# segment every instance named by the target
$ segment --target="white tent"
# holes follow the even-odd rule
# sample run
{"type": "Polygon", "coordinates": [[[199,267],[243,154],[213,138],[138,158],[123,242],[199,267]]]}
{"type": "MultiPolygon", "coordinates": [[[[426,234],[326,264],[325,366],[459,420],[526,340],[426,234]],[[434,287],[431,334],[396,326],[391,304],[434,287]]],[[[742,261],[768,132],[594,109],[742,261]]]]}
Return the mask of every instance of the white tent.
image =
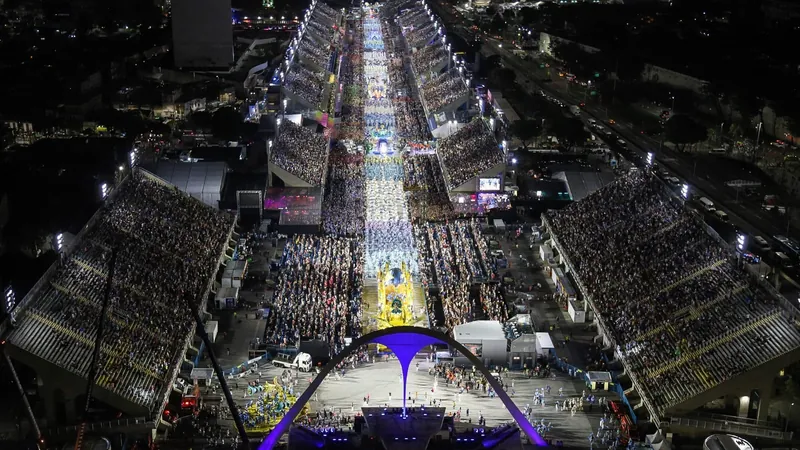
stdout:
{"type": "Polygon", "coordinates": [[[500,321],[492,321],[485,320],[481,321],[476,321],[456,326],[453,331],[454,339],[472,351],[475,355],[484,360],[487,365],[504,365],[507,359],[507,341],[503,326],[500,321]]]}

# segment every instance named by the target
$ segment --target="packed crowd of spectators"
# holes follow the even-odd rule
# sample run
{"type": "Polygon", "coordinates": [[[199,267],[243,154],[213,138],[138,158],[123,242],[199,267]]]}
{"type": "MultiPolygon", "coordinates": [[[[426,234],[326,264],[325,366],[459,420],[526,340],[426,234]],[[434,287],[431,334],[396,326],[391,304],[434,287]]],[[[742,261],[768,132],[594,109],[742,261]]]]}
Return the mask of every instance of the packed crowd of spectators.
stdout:
{"type": "Polygon", "coordinates": [[[327,70],[329,65],[329,61],[331,53],[330,48],[319,45],[309,36],[304,36],[304,38],[300,41],[298,53],[300,54],[301,58],[323,70],[327,70]]]}
{"type": "Polygon", "coordinates": [[[439,144],[437,149],[443,166],[448,187],[452,189],[464,183],[471,178],[488,169],[503,162],[503,153],[487,124],[481,119],[475,119],[452,134],[439,140],[439,144]]]}
{"type": "MultiPolygon", "coordinates": [[[[424,119],[424,113],[421,103],[411,95],[411,80],[405,68],[402,57],[394,56],[388,60],[389,76],[392,91],[398,93],[392,99],[395,112],[397,128],[396,135],[400,142],[423,142],[431,140],[432,136],[424,119]]],[[[390,35],[399,33],[399,28],[390,22],[384,22],[384,33],[390,35]]]]}
{"type": "Polygon", "coordinates": [[[328,143],[323,134],[317,133],[312,128],[300,126],[289,120],[282,120],[279,127],[277,140],[270,153],[270,163],[292,174],[314,186],[321,186],[324,182],[325,171],[328,158],[328,143]]]}
{"type": "Polygon", "coordinates": [[[414,230],[416,240],[420,245],[421,274],[426,283],[437,285],[440,289],[440,297],[444,312],[444,326],[450,331],[457,325],[475,320],[485,319],[506,321],[508,317],[505,301],[498,284],[484,285],[496,277],[496,266],[488,250],[488,246],[479,227],[475,221],[459,220],[445,223],[437,223],[431,222],[415,225],[414,230]],[[477,284],[477,303],[471,298],[470,291],[477,284]]]}
{"type": "Polygon", "coordinates": [[[325,186],[326,191],[323,203],[323,227],[326,233],[341,236],[362,236],[364,231],[365,209],[365,189],[364,156],[360,152],[352,153],[348,152],[340,145],[333,149],[329,161],[329,168],[328,181],[325,186]]]}
{"type": "Polygon", "coordinates": [[[272,308],[268,317],[265,335],[265,342],[285,346],[296,346],[301,339],[320,339],[328,344],[332,355],[341,351],[345,346],[344,336],[359,337],[361,332],[361,303],[363,246],[356,240],[345,238],[297,235],[285,246],[280,264],[281,270],[272,301],[272,308]]]}
{"type": "Polygon", "coordinates": [[[322,108],[323,94],[325,86],[324,74],[321,72],[317,72],[310,70],[298,63],[294,63],[291,67],[286,75],[284,82],[286,89],[305,100],[318,109],[322,108]]]}
{"type": "Polygon", "coordinates": [[[415,70],[418,75],[434,71],[440,65],[447,62],[448,53],[443,44],[437,39],[437,41],[411,54],[411,60],[415,70]]]}
{"type": "MultiPolygon", "coordinates": [[[[588,292],[602,320],[648,391],[657,408],[663,409],[739,373],[756,359],[747,360],[740,351],[741,361],[719,357],[727,352],[721,347],[713,353],[696,352],[711,342],[731,337],[731,333],[772,317],[781,310],[771,296],[748,283],[745,274],[735,265],[725,247],[707,233],[705,224],[673,198],[652,173],[636,171],[564,209],[546,215],[555,237],[573,265],[577,277],[588,292]]],[[[758,353],[765,353],[770,346],[762,337],[762,331],[769,335],[787,333],[800,342],[800,338],[784,319],[777,319],[771,326],[776,328],[752,328],[751,347],[764,348],[758,353]]]]}
{"type": "MultiPolygon", "coordinates": [[[[119,188],[114,198],[82,240],[76,242],[71,254],[57,270],[49,285],[31,305],[31,309],[93,342],[102,305],[112,250],[116,253],[108,316],[105,320],[100,385],[143,405],[156,401],[154,393],[162,392],[169,374],[175,367],[194,323],[190,308],[201,307],[233,224],[233,217],[218,212],[172,187],[164,185],[136,172],[119,188]]],[[[91,348],[75,345],[73,350],[83,349],[86,362],[91,359],[91,348]]]]}
{"type": "Polygon", "coordinates": [[[318,2],[314,8],[313,12],[312,17],[322,17],[326,18],[329,24],[332,25],[338,23],[342,17],[342,13],[322,2],[318,2]]]}
{"type": "Polygon", "coordinates": [[[432,21],[428,19],[426,24],[420,27],[409,30],[405,35],[407,41],[410,46],[415,48],[424,46],[436,37],[437,31],[432,21]]]}
{"type": "Polygon", "coordinates": [[[406,155],[403,160],[404,166],[404,183],[410,215],[413,221],[423,220],[440,221],[455,218],[453,209],[447,192],[439,163],[435,154],[421,154],[417,155],[406,155]]]}
{"type": "Polygon", "coordinates": [[[437,74],[421,86],[421,93],[426,105],[431,113],[437,112],[441,109],[460,99],[464,99],[469,97],[470,92],[463,79],[457,70],[454,69],[437,74]]]}
{"type": "Polygon", "coordinates": [[[364,138],[364,101],[367,95],[363,88],[366,84],[364,70],[363,25],[361,21],[355,21],[355,27],[352,34],[352,41],[346,46],[340,78],[341,83],[344,87],[342,97],[340,121],[337,127],[337,139],[343,141],[362,142],[364,138]]]}

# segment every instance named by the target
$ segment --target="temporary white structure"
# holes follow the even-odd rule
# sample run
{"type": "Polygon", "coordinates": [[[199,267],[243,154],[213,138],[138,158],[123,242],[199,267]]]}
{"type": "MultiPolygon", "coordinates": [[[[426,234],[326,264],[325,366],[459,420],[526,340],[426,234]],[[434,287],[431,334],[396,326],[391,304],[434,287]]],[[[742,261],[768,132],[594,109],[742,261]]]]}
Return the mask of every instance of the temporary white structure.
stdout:
{"type": "Polygon", "coordinates": [[[505,365],[507,358],[507,339],[501,322],[495,321],[482,320],[468,323],[456,326],[453,333],[455,339],[469,349],[477,356],[482,359],[487,366],[494,365],[505,365]]]}

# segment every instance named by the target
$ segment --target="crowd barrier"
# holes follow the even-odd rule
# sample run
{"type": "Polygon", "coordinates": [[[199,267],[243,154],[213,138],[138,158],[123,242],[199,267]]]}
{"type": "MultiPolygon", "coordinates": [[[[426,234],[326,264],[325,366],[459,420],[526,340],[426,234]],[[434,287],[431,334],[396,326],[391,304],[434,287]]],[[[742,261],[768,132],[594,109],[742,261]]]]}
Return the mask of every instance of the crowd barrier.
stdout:
{"type": "MultiPolygon", "coordinates": [[[[588,383],[588,375],[584,370],[570,364],[556,356],[552,362],[558,370],[567,373],[570,377],[584,379],[588,383]]],[[[637,417],[633,407],[627,398],[621,385],[613,372],[611,372],[612,380],[612,386],[609,390],[617,393],[619,396],[622,403],[626,405],[631,419],[635,425],[637,422],[637,417]]],[[[603,353],[602,358],[608,363],[607,357],[603,353]]]]}

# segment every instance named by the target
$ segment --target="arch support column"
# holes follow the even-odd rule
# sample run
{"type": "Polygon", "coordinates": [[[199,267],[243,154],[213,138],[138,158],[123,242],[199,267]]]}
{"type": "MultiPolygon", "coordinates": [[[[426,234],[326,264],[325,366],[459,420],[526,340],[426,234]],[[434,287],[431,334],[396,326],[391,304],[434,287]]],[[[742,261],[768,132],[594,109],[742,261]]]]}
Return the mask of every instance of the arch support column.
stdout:
{"type": "Polygon", "coordinates": [[[439,343],[445,343],[461,352],[485,377],[516,422],[534,445],[544,447],[548,445],[511,399],[483,362],[453,338],[443,333],[426,328],[406,326],[382,329],[362,336],[355,340],[346,348],[331,359],[261,444],[258,450],[272,450],[282,436],[286,432],[327,375],[341,362],[360,347],[370,343],[379,343],[392,349],[400,361],[403,372],[403,405],[406,406],[406,383],[409,365],[418,351],[428,345],[439,343]]]}

